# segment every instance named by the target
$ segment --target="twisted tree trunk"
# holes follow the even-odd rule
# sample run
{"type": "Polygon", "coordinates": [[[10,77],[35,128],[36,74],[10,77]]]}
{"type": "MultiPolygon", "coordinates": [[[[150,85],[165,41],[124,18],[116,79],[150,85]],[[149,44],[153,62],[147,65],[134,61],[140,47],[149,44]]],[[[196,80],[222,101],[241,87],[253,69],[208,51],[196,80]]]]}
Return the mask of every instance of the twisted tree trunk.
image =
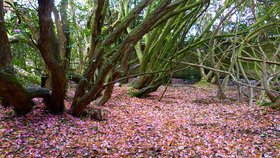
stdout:
{"type": "Polygon", "coordinates": [[[39,19],[40,33],[39,44],[38,42],[40,53],[41,53],[44,60],[50,73],[51,81],[52,82],[51,89],[51,95],[50,100],[47,105],[49,112],[56,114],[60,113],[64,111],[64,100],[66,92],[66,78],[63,65],[62,66],[61,58],[59,52],[59,47],[57,39],[54,30],[54,28],[51,15],[52,15],[52,11],[54,6],[54,1],[52,0],[47,1],[43,0],[38,0],[39,6],[39,19]]]}

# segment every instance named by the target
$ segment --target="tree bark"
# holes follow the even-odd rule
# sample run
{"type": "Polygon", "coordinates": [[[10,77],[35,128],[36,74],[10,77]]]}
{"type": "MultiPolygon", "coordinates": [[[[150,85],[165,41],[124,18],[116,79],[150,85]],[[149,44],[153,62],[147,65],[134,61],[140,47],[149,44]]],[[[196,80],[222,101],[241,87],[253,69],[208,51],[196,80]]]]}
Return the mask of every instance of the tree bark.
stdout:
{"type": "Polygon", "coordinates": [[[58,42],[55,34],[54,29],[53,23],[51,15],[54,5],[54,1],[52,0],[47,1],[43,0],[38,0],[39,6],[39,16],[40,36],[39,41],[38,43],[40,52],[46,64],[48,69],[51,74],[50,75],[52,83],[51,94],[50,102],[48,103],[47,107],[50,113],[58,114],[64,111],[64,100],[66,92],[66,78],[63,66],[60,58],[58,42]]]}
{"type": "Polygon", "coordinates": [[[20,115],[25,114],[31,111],[34,104],[30,98],[28,93],[20,84],[15,78],[12,74],[1,72],[0,75],[0,96],[4,97],[7,102],[12,105],[16,114],[20,115]]]}
{"type": "Polygon", "coordinates": [[[1,37],[0,44],[0,67],[8,67],[12,66],[12,57],[10,48],[7,34],[6,33],[4,18],[4,14],[3,1],[1,1],[0,4],[0,33],[1,37]]]}
{"type": "Polygon", "coordinates": [[[64,35],[66,39],[66,40],[64,44],[65,49],[65,53],[64,55],[65,59],[63,63],[64,70],[67,71],[70,69],[70,58],[71,54],[70,39],[70,26],[69,26],[67,10],[68,6],[68,0],[62,0],[60,9],[61,17],[62,27],[64,35]]]}
{"type": "Polygon", "coordinates": [[[141,98],[148,96],[149,94],[158,90],[158,89],[162,84],[162,82],[160,81],[156,81],[154,82],[153,82],[147,86],[144,87],[136,91],[131,93],[131,96],[141,98]]]}

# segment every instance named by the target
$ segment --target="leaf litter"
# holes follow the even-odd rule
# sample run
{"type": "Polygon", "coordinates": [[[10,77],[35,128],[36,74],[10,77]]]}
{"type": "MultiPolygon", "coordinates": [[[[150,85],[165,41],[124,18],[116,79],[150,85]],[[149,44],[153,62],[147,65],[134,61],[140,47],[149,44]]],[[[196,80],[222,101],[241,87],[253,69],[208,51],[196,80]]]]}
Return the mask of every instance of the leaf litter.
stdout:
{"type": "MultiPolygon", "coordinates": [[[[161,101],[157,101],[164,89],[164,86],[146,98],[130,98],[127,94],[128,87],[116,87],[111,99],[105,106],[111,113],[108,121],[103,121],[99,122],[88,118],[79,119],[68,114],[66,112],[61,115],[54,115],[46,113],[42,101],[36,100],[37,104],[32,112],[24,116],[16,117],[10,108],[0,108],[0,157],[280,157],[280,116],[279,112],[269,109],[257,106],[249,107],[246,102],[239,103],[234,101],[220,101],[214,97],[215,95],[213,87],[207,89],[198,87],[182,85],[169,87],[161,101]]],[[[70,103],[66,100],[66,108],[70,108],[70,103]]]]}

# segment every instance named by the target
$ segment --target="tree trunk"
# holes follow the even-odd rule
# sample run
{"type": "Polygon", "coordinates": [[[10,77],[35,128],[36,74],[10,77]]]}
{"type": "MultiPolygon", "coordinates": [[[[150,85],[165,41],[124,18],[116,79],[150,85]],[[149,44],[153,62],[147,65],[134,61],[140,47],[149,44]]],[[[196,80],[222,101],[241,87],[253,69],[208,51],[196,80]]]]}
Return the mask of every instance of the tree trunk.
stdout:
{"type": "Polygon", "coordinates": [[[4,18],[4,14],[3,1],[0,1],[0,34],[1,38],[0,43],[0,95],[8,103],[13,105],[14,109],[17,114],[23,114],[27,113],[32,110],[33,102],[28,98],[28,94],[25,90],[17,81],[12,74],[13,74],[12,59],[12,57],[8,39],[6,32],[4,18]]]}
{"type": "Polygon", "coordinates": [[[136,97],[142,98],[145,97],[151,93],[157,91],[160,86],[162,85],[162,81],[155,81],[149,84],[149,85],[142,88],[136,91],[131,93],[131,96],[136,97]]]}
{"type": "Polygon", "coordinates": [[[38,42],[40,53],[41,53],[44,60],[50,73],[51,81],[52,81],[52,85],[51,92],[52,90],[50,101],[47,106],[49,111],[50,112],[56,114],[60,113],[64,111],[64,100],[66,92],[66,78],[62,63],[60,58],[58,42],[54,31],[54,28],[51,15],[54,5],[54,1],[52,0],[47,1],[43,0],[38,0],[39,6],[39,17],[40,35],[39,42],[38,42]]]}
{"type": "Polygon", "coordinates": [[[64,35],[66,39],[65,43],[64,44],[65,50],[64,59],[65,57],[63,64],[64,70],[67,71],[70,69],[70,58],[71,54],[70,37],[70,28],[68,20],[67,8],[69,3],[68,4],[68,0],[62,0],[60,9],[61,17],[62,27],[64,35]]]}
{"type": "Polygon", "coordinates": [[[0,67],[3,68],[8,68],[12,66],[12,57],[10,48],[8,38],[6,32],[4,18],[4,14],[3,1],[0,1],[0,33],[1,37],[0,44],[0,67]]]}
{"type": "MultiPolygon", "coordinates": [[[[109,85],[105,87],[107,88],[105,88],[101,98],[97,101],[97,105],[100,106],[102,106],[111,98],[114,86],[114,84],[109,84],[109,85]]],[[[118,72],[114,72],[116,71],[112,72],[109,75],[109,77],[107,83],[109,83],[113,81],[120,76],[120,73],[118,72]]]]}
{"type": "MultiPolygon", "coordinates": [[[[124,39],[120,44],[116,45],[114,44],[118,43],[119,38],[132,23],[134,19],[138,17],[141,13],[145,7],[149,6],[154,0],[143,0],[122,20],[120,22],[113,30],[113,31],[103,38],[105,39],[99,44],[96,49],[92,46],[90,50],[94,50],[93,55],[89,62],[88,66],[84,73],[83,78],[79,83],[76,91],[70,111],[71,114],[75,116],[80,116],[90,102],[98,98],[101,91],[105,89],[103,85],[106,81],[105,80],[109,72],[113,69],[118,69],[118,65],[122,60],[125,53],[135,46],[138,41],[146,34],[161,24],[162,24],[170,18],[186,10],[202,4],[203,0],[198,2],[190,5],[185,6],[184,9],[178,9],[181,4],[186,4],[187,0],[182,0],[178,2],[177,1],[173,2],[169,0],[167,1],[161,1],[157,7],[149,14],[150,16],[145,17],[144,20],[126,35],[124,39]],[[177,9],[176,14],[170,14],[177,9]],[[93,76],[97,77],[93,80],[93,76]],[[111,50],[106,49],[111,47],[111,50]],[[92,85],[89,90],[90,85],[92,85]],[[98,66],[103,65],[100,67],[98,66]]],[[[98,1],[97,5],[101,5],[103,1],[98,1]]],[[[94,41],[94,38],[90,39],[94,41]]]]}
{"type": "Polygon", "coordinates": [[[13,105],[14,110],[18,115],[25,114],[31,111],[34,104],[31,99],[30,99],[28,94],[25,90],[15,78],[14,76],[8,73],[2,73],[1,71],[0,76],[0,96],[4,97],[6,101],[13,105]]]}

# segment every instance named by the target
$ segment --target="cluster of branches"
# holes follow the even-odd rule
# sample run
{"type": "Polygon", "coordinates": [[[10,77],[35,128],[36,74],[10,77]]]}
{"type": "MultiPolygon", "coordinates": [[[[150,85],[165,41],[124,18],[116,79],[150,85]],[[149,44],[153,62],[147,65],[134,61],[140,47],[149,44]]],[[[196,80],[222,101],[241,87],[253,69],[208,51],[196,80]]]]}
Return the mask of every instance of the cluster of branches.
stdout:
{"type": "Polygon", "coordinates": [[[131,95],[138,97],[143,97],[156,90],[163,84],[169,84],[174,73],[187,67],[181,65],[186,65],[199,68],[203,80],[216,82],[218,86],[218,97],[225,98],[226,85],[230,78],[237,82],[241,93],[241,85],[248,86],[250,90],[248,96],[252,105],[254,98],[254,88],[262,89],[272,102],[279,102],[279,94],[269,86],[279,84],[279,35],[279,28],[279,18],[274,18],[278,15],[279,2],[272,2],[269,7],[260,2],[248,2],[244,0],[239,1],[227,0],[224,5],[206,0],[161,0],[157,1],[149,0],[123,0],[116,2],[108,0],[96,0],[82,5],[72,0],[61,0],[60,5],[55,5],[53,0],[46,1],[38,0],[38,7],[33,5],[35,14],[30,14],[24,11],[18,6],[7,2],[7,6],[24,24],[29,34],[12,34],[7,36],[4,20],[4,6],[2,0],[0,6],[1,12],[0,35],[4,38],[0,42],[0,95],[6,102],[12,104],[17,114],[25,114],[32,110],[33,103],[31,99],[35,97],[44,97],[48,111],[56,114],[64,111],[64,100],[66,95],[68,80],[74,80],[77,84],[75,93],[69,113],[75,116],[82,116],[93,100],[98,105],[104,105],[111,97],[115,82],[126,83],[129,78],[138,76],[134,82],[131,95]],[[47,76],[47,84],[43,84],[44,88],[25,89],[17,80],[13,67],[11,51],[9,43],[17,42],[27,44],[40,54],[45,65],[47,76]],[[186,62],[190,55],[195,55],[197,62],[186,62]],[[243,12],[250,10],[252,17],[245,17],[245,23],[243,12]],[[270,48],[270,53],[262,44],[266,42],[270,48]],[[255,79],[259,84],[254,85],[249,81],[255,79]],[[217,10],[215,16],[210,13],[213,8],[217,10]],[[248,74],[251,66],[254,70],[252,74],[248,74]],[[223,83],[218,82],[220,78],[224,78],[223,83]]]}

